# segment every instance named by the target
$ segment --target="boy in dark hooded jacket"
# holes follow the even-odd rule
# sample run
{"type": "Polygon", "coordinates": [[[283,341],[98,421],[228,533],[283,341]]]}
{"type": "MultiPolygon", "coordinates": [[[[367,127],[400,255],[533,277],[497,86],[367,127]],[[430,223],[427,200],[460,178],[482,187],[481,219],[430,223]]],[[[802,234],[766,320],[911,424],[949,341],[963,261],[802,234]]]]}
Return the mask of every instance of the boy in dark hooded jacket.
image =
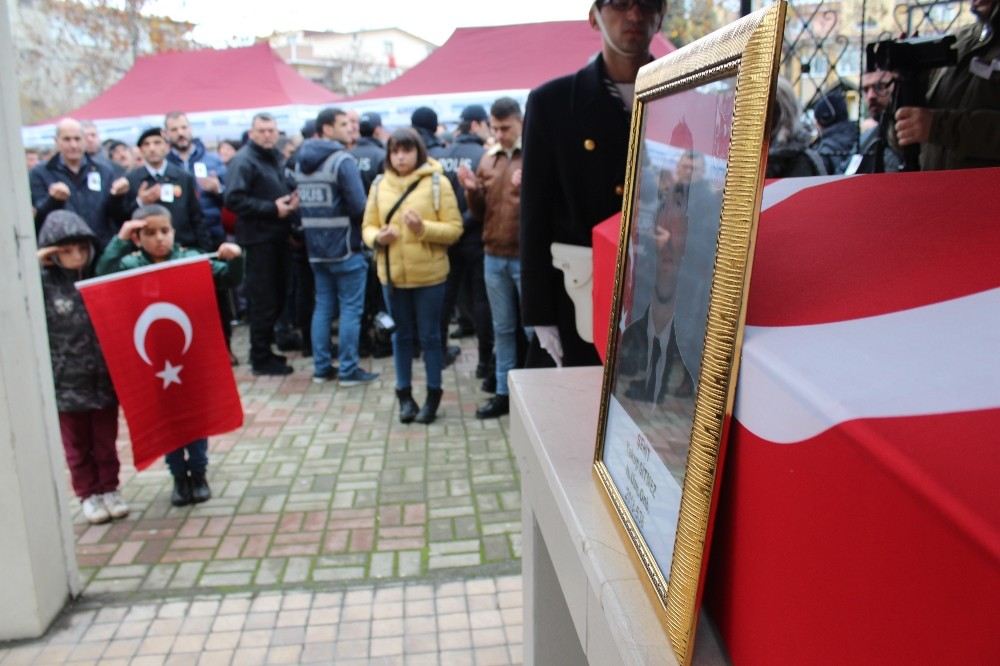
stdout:
{"type": "Polygon", "coordinates": [[[57,210],[49,214],[40,229],[38,257],[42,266],[42,284],[61,436],[74,491],[81,500],[83,512],[88,521],[95,524],[126,516],[130,510],[118,491],[119,461],[116,446],[118,430],[118,403],[96,335],[75,282],[93,276],[98,239],[83,218],[71,211],[57,210]]]}

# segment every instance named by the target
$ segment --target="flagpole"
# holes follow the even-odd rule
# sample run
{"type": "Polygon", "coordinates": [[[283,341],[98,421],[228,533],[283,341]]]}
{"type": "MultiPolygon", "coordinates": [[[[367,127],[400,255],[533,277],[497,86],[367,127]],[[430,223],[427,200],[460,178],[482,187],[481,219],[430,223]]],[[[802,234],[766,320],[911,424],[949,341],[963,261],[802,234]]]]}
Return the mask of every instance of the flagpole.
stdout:
{"type": "Polygon", "coordinates": [[[95,285],[127,278],[146,273],[174,268],[180,266],[213,259],[218,257],[218,252],[213,252],[196,256],[167,261],[117,272],[80,281],[75,283],[76,289],[83,289],[95,285]]]}

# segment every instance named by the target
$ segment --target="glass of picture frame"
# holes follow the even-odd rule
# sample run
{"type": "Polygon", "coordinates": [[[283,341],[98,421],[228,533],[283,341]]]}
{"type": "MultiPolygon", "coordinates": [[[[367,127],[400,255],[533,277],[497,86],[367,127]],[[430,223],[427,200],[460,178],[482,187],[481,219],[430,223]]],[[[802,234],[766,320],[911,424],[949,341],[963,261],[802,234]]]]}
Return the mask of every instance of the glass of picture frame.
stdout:
{"type": "Polygon", "coordinates": [[[690,663],[725,441],[732,411],[749,279],[769,135],[769,121],[779,63],[786,4],[781,0],[643,67],[637,77],[621,231],[594,468],[662,608],[665,627],[679,662],[690,663]]]}

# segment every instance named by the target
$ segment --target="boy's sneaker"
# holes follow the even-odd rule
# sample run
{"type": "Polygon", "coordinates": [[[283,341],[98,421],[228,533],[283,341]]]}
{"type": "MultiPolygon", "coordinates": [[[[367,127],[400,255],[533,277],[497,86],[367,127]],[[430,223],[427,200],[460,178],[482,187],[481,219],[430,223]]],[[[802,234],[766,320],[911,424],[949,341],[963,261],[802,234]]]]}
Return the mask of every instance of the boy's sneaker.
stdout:
{"type": "Polygon", "coordinates": [[[126,517],[129,513],[129,507],[118,490],[109,492],[105,493],[100,497],[106,509],[112,519],[120,519],[126,517]]]}
{"type": "Polygon", "coordinates": [[[325,371],[314,374],[312,379],[313,383],[320,384],[337,379],[338,373],[338,368],[334,367],[330,367],[325,371]]]}
{"type": "Polygon", "coordinates": [[[82,511],[86,519],[92,524],[102,524],[110,521],[111,517],[107,509],[104,505],[101,495],[93,495],[82,500],[82,511]]]}
{"type": "Polygon", "coordinates": [[[293,368],[285,362],[275,359],[271,359],[259,364],[253,364],[252,369],[253,375],[272,375],[279,376],[291,374],[293,372],[293,368]]]}
{"type": "Polygon", "coordinates": [[[379,377],[379,373],[371,373],[366,371],[359,367],[357,367],[350,373],[340,376],[339,381],[339,385],[343,387],[350,387],[359,385],[373,381],[379,377]]]}

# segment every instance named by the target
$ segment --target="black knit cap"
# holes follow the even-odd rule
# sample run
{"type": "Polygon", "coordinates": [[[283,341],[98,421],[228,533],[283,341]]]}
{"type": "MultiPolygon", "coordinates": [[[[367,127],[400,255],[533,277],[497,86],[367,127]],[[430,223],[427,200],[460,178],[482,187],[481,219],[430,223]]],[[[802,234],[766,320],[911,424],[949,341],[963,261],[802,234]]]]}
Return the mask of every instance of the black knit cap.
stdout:
{"type": "Polygon", "coordinates": [[[426,130],[433,134],[437,131],[438,125],[438,117],[436,113],[433,109],[424,106],[416,109],[411,116],[411,125],[415,128],[421,128],[426,130]]]}

